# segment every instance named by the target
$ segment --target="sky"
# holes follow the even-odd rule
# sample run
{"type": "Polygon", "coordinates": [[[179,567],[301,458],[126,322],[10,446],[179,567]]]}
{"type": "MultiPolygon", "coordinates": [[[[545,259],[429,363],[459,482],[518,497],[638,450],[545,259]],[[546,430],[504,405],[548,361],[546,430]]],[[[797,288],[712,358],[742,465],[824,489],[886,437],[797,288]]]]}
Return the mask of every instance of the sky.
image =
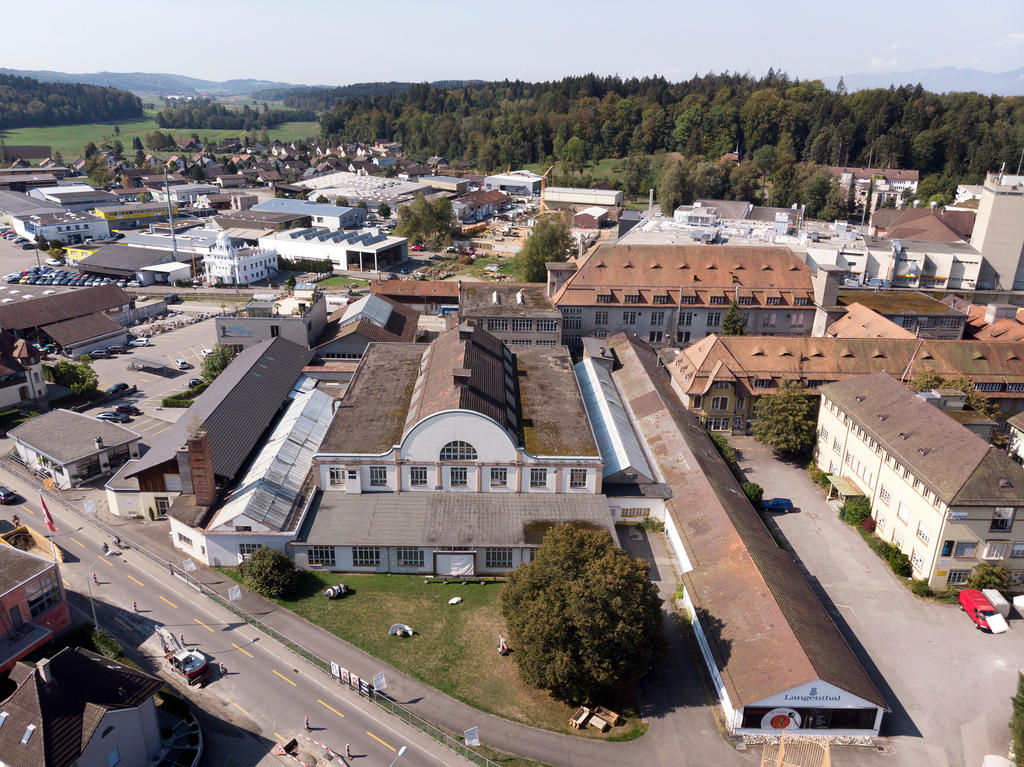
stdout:
{"type": "Polygon", "coordinates": [[[166,72],[216,80],[251,78],[306,84],[334,85],[381,80],[500,79],[547,80],[590,72],[636,76],[659,74],[675,82],[697,73],[735,71],[761,75],[771,66],[805,80],[861,72],[895,72],[951,66],[1003,73],[1024,66],[1024,3],[1020,0],[984,0],[966,4],[959,0],[861,0],[842,4],[843,16],[826,10],[840,7],[838,0],[790,0],[784,3],[738,0],[720,5],[702,0],[647,0],[641,3],[599,0],[515,0],[497,4],[475,0],[391,0],[381,3],[340,0],[249,0],[228,4],[191,0],[157,3],[102,0],[43,0],[43,8],[27,2],[7,3],[0,67],[71,72],[117,71],[166,72]],[[38,36],[43,15],[45,35],[38,36]]]}

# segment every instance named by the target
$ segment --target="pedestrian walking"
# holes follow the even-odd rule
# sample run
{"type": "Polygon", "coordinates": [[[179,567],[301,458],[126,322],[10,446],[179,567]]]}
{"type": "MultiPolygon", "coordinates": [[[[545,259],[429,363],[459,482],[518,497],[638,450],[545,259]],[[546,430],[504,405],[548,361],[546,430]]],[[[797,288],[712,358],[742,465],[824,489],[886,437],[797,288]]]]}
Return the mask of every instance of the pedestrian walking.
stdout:
{"type": "Polygon", "coordinates": [[[346,758],[351,758],[352,756],[350,744],[346,744],[345,749],[345,754],[346,758]]]}
{"type": "Polygon", "coordinates": [[[179,632],[179,640],[182,646],[184,647],[185,643],[185,639],[182,631],[180,634],[179,632]]]}
{"type": "Polygon", "coordinates": [[[311,730],[308,714],[304,717],[304,725],[306,730],[309,731],[311,730]]]}
{"type": "Polygon", "coordinates": [[[16,514],[15,514],[12,519],[12,523],[15,528],[16,528],[20,526],[20,517],[16,514]]]}
{"type": "Polygon", "coordinates": [[[98,585],[98,578],[95,572],[92,575],[93,582],[98,585]]]}
{"type": "Polygon", "coordinates": [[[133,613],[137,613],[139,612],[137,603],[134,599],[132,602],[133,613]]]}
{"type": "Polygon", "coordinates": [[[226,675],[227,672],[225,667],[223,663],[220,663],[219,666],[220,675],[226,675]]]}

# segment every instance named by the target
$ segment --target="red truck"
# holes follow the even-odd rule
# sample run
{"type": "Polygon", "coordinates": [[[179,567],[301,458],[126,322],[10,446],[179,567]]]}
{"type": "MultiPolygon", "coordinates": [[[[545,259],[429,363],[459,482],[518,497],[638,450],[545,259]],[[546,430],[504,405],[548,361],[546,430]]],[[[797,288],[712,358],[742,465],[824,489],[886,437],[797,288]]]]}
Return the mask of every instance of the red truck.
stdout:
{"type": "Polygon", "coordinates": [[[978,629],[990,632],[994,634],[1006,632],[1008,627],[1005,619],[996,609],[980,590],[972,589],[964,589],[959,594],[958,599],[961,610],[967,613],[978,629]]]}

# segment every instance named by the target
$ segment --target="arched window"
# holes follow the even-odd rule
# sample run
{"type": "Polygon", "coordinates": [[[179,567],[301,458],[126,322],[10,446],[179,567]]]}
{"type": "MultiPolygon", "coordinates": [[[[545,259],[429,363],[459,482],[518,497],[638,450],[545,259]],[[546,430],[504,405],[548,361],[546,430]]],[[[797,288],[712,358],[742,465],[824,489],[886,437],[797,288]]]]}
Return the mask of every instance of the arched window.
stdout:
{"type": "Polygon", "coordinates": [[[454,461],[477,460],[478,456],[474,447],[468,443],[460,440],[456,440],[448,443],[442,449],[440,453],[440,461],[454,461]]]}

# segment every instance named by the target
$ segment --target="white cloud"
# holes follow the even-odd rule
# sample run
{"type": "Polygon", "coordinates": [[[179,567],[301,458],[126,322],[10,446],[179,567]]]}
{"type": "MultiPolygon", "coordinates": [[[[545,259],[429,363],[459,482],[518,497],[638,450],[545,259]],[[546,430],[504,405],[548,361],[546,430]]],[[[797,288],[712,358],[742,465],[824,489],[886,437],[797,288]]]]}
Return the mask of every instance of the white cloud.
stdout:
{"type": "Polygon", "coordinates": [[[995,43],[996,46],[1001,47],[1012,47],[1020,45],[1024,42],[1024,32],[1012,32],[1007,35],[995,43]]]}
{"type": "Polygon", "coordinates": [[[893,56],[886,58],[876,56],[871,58],[869,62],[869,69],[876,71],[884,71],[894,69],[897,65],[897,57],[893,56]]]}

